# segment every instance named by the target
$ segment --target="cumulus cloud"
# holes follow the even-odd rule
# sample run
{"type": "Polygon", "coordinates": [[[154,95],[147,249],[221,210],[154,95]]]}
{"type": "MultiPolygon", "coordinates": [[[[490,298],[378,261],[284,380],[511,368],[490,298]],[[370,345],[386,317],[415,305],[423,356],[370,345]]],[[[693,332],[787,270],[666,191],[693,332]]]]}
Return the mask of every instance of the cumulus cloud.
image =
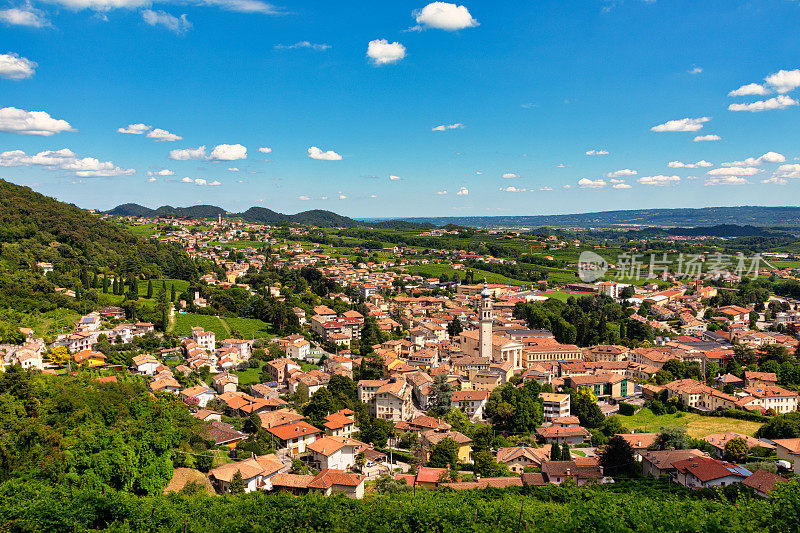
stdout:
{"type": "Polygon", "coordinates": [[[25,26],[35,28],[40,28],[47,27],[51,25],[45,16],[42,11],[34,8],[30,5],[26,5],[25,7],[19,8],[14,7],[0,11],[0,21],[8,25],[25,26]]]}
{"type": "Polygon", "coordinates": [[[428,28],[440,29],[448,31],[454,31],[477,26],[480,24],[474,19],[465,6],[438,1],[430,3],[423,8],[412,13],[418,25],[413,30],[428,28]]]}
{"type": "Polygon", "coordinates": [[[0,54],[0,77],[16,81],[30,78],[34,75],[37,63],[26,58],[22,57],[15,53],[10,53],[6,54],[0,54]]]}
{"type": "Polygon", "coordinates": [[[786,93],[800,86],[800,69],[795,69],[790,71],[784,70],[780,70],[777,72],[766,77],[765,80],[768,85],[778,93],[786,93]]]}
{"type": "Polygon", "coordinates": [[[402,180],[402,178],[398,176],[394,175],[390,175],[389,178],[389,180],[393,181],[397,181],[402,180]]]}
{"type": "Polygon", "coordinates": [[[706,160],[702,160],[695,163],[685,163],[678,161],[672,161],[668,163],[668,167],[673,168],[689,168],[691,169],[703,167],[710,167],[714,165],[706,160]]]}
{"type": "Polygon", "coordinates": [[[504,173],[503,175],[502,173],[502,178],[507,179],[512,179],[521,177],[518,174],[514,173],[504,173]]]}
{"type": "Polygon", "coordinates": [[[739,185],[748,184],[749,182],[744,178],[737,176],[729,175],[731,176],[717,176],[706,179],[705,184],[709,186],[720,185],[739,185]]]}
{"type": "Polygon", "coordinates": [[[12,107],[0,108],[0,131],[24,135],[49,136],[66,131],[75,131],[67,121],[53,118],[46,112],[42,111],[28,111],[12,107]]]}
{"type": "Polygon", "coordinates": [[[406,50],[405,46],[398,42],[389,43],[386,39],[376,39],[369,42],[367,52],[367,56],[372,62],[376,66],[386,65],[398,62],[404,58],[406,54],[406,50]]]}
{"type": "Polygon", "coordinates": [[[464,196],[469,195],[469,190],[465,187],[461,186],[456,194],[459,195],[464,196]]]}
{"type": "Polygon", "coordinates": [[[703,135],[694,137],[693,142],[703,142],[716,141],[721,140],[721,136],[714,134],[709,134],[707,135],[703,135]]]}
{"type": "Polygon", "coordinates": [[[240,144],[222,144],[215,146],[209,156],[209,159],[220,161],[228,161],[246,159],[247,155],[247,148],[240,144]]]}
{"type": "Polygon", "coordinates": [[[551,191],[554,190],[550,187],[546,186],[538,188],[541,191],[551,191]]]}
{"type": "Polygon", "coordinates": [[[464,124],[460,123],[454,123],[452,124],[443,124],[432,128],[432,131],[443,131],[455,129],[464,129],[464,124]]]}
{"type": "Polygon", "coordinates": [[[205,146],[200,146],[196,148],[181,149],[171,150],[169,153],[169,158],[175,160],[203,160],[207,158],[205,146]]]}
{"type": "Polygon", "coordinates": [[[153,127],[142,123],[138,123],[136,124],[130,124],[124,128],[118,128],[118,133],[129,134],[133,134],[138,135],[143,134],[149,131],[153,127]]]}
{"type": "Polygon", "coordinates": [[[785,156],[779,153],[773,152],[768,152],[757,158],[750,157],[742,161],[725,162],[720,165],[723,167],[738,167],[759,166],[764,163],[782,163],[786,161],[785,156]]]}
{"type": "Polygon", "coordinates": [[[174,175],[174,172],[168,169],[163,169],[158,171],[152,172],[154,171],[148,171],[146,175],[149,176],[170,176],[174,175]]]}
{"type": "Polygon", "coordinates": [[[639,183],[644,185],[659,186],[667,186],[672,184],[676,184],[680,181],[680,177],[675,175],[671,176],[663,175],[657,175],[653,176],[645,176],[638,179],[639,183]]]}
{"type": "Polygon", "coordinates": [[[315,146],[312,146],[307,149],[309,159],[324,160],[333,161],[342,160],[342,156],[334,151],[333,150],[323,151],[319,148],[315,146]]]}
{"type": "Polygon", "coordinates": [[[607,150],[599,149],[600,150],[594,149],[587,151],[584,153],[591,156],[596,155],[608,155],[609,153],[607,150]]]}
{"type": "Polygon", "coordinates": [[[631,185],[624,183],[617,183],[612,186],[612,187],[616,189],[627,189],[631,188],[631,185]]]}
{"type": "Polygon", "coordinates": [[[445,195],[447,194],[447,190],[442,190],[435,193],[438,195],[445,195]]]}
{"type": "Polygon", "coordinates": [[[343,194],[340,193],[338,197],[339,200],[343,200],[347,199],[347,196],[343,194]]]}
{"type": "Polygon", "coordinates": [[[503,192],[524,192],[527,190],[524,188],[518,188],[513,186],[509,186],[507,187],[501,187],[499,190],[503,192]]]}
{"type": "Polygon", "coordinates": [[[733,97],[741,96],[760,95],[764,95],[769,94],[769,90],[763,86],[755,83],[751,83],[749,84],[743,85],[737,89],[732,91],[728,93],[728,96],[733,97]]]}
{"type": "Polygon", "coordinates": [[[211,182],[210,181],[209,186],[220,186],[221,184],[222,183],[216,180],[215,180],[211,182]]]}
{"type": "Polygon", "coordinates": [[[766,184],[783,185],[787,185],[788,181],[785,179],[780,177],[774,176],[769,178],[768,178],[761,181],[761,183],[766,184]]]}
{"type": "Polygon", "coordinates": [[[262,153],[268,154],[272,152],[272,149],[269,147],[262,147],[258,148],[258,151],[262,153]]]}
{"type": "Polygon", "coordinates": [[[741,167],[731,166],[733,167],[719,168],[708,171],[707,174],[711,176],[749,176],[764,172],[760,169],[752,167],[741,167]]]}
{"type": "Polygon", "coordinates": [[[300,41],[293,44],[276,44],[273,48],[281,50],[304,49],[311,49],[317,51],[323,51],[331,48],[331,45],[323,43],[313,43],[309,41],[300,41]]]}
{"type": "Polygon", "coordinates": [[[297,197],[299,198],[298,199],[303,201],[307,201],[311,200],[310,196],[302,195],[297,197]]]}
{"type": "Polygon", "coordinates": [[[4,167],[27,166],[40,166],[49,170],[63,170],[73,172],[79,177],[110,177],[124,175],[131,175],[135,173],[135,169],[126,169],[116,166],[110,161],[103,162],[93,157],[80,158],[70,150],[65,148],[57,151],[44,151],[30,156],[21,150],[6,151],[0,154],[0,166],[4,167]]]}
{"type": "Polygon", "coordinates": [[[148,183],[152,183],[157,181],[157,178],[151,176],[147,181],[148,183]]]}
{"type": "Polygon", "coordinates": [[[182,140],[181,136],[171,133],[165,129],[156,128],[146,134],[146,137],[151,138],[159,142],[172,142],[182,140]]]}
{"type": "Polygon", "coordinates": [[[651,131],[658,132],[685,132],[698,131],[703,127],[703,123],[707,122],[712,119],[708,117],[686,118],[668,121],[662,124],[651,127],[651,131]]]}
{"type": "Polygon", "coordinates": [[[185,183],[193,183],[194,181],[193,179],[188,177],[183,177],[181,181],[185,183]]]}
{"type": "Polygon", "coordinates": [[[581,188],[603,188],[608,184],[604,180],[600,179],[592,180],[587,178],[583,178],[578,181],[578,186],[581,188]]]}
{"type": "Polygon", "coordinates": [[[143,20],[150,26],[162,26],[169,31],[179,34],[183,34],[192,28],[192,24],[188,21],[186,13],[177,17],[164,11],[156,11],[149,9],[144,9],[142,13],[143,20]]]}
{"type": "Polygon", "coordinates": [[[779,95],[779,96],[746,104],[730,104],[727,108],[731,111],[740,111],[759,112],[763,111],[784,109],[788,107],[798,105],[798,101],[786,95],[779,95]]]}
{"type": "Polygon", "coordinates": [[[614,178],[626,176],[630,176],[637,175],[637,171],[629,169],[623,169],[607,173],[606,172],[606,177],[610,178],[614,178]]]}

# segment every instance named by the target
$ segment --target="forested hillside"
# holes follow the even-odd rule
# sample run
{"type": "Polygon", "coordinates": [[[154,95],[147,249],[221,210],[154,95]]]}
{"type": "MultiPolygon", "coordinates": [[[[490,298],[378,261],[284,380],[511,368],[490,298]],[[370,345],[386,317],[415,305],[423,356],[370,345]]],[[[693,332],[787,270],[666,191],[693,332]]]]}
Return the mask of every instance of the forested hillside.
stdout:
{"type": "Polygon", "coordinates": [[[56,286],[71,288],[90,274],[101,273],[125,277],[137,276],[193,279],[197,277],[196,267],[186,253],[179,247],[137,237],[122,226],[105,221],[90,213],[73,205],[63,203],[35,192],[31,189],[0,180],[0,308],[11,307],[20,310],[53,308],[58,296],[53,291],[56,286]],[[54,271],[45,278],[36,266],[37,262],[51,263],[54,271]]]}

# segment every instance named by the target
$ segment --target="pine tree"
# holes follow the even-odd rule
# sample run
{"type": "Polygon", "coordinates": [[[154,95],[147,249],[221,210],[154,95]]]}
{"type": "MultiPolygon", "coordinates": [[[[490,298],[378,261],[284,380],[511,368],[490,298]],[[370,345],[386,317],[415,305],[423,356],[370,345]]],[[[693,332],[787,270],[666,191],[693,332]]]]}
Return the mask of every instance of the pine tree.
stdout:
{"type": "Polygon", "coordinates": [[[561,459],[561,450],[558,444],[554,442],[551,444],[550,459],[552,461],[560,461],[561,459]]]}
{"type": "Polygon", "coordinates": [[[245,494],[245,486],[243,478],[240,470],[237,470],[232,479],[230,485],[230,494],[245,494]]]}

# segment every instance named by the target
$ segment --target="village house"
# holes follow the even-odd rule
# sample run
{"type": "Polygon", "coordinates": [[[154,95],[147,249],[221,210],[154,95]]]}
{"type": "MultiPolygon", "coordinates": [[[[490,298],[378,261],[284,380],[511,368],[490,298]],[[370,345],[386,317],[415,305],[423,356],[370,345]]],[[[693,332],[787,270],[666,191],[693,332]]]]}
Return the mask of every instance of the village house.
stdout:
{"type": "Polygon", "coordinates": [[[237,472],[241,474],[245,487],[245,494],[257,490],[272,490],[271,480],[284,466],[278,457],[272,454],[248,458],[243,461],[228,463],[209,471],[209,478],[218,490],[223,493],[230,492],[230,485],[237,472]]]}
{"type": "Polygon", "coordinates": [[[321,435],[321,431],[302,420],[295,422],[265,429],[278,440],[280,449],[286,449],[290,456],[295,457],[306,453],[309,444],[313,443],[321,435]]]}
{"type": "Polygon", "coordinates": [[[722,487],[741,482],[752,474],[749,470],[737,464],[704,457],[695,457],[673,462],[673,467],[675,468],[674,477],[676,482],[688,488],[699,488],[722,487]]]}
{"type": "Polygon", "coordinates": [[[570,398],[569,394],[549,393],[540,393],[539,395],[543,402],[543,409],[544,419],[546,422],[550,422],[555,418],[570,416],[570,398]]]}

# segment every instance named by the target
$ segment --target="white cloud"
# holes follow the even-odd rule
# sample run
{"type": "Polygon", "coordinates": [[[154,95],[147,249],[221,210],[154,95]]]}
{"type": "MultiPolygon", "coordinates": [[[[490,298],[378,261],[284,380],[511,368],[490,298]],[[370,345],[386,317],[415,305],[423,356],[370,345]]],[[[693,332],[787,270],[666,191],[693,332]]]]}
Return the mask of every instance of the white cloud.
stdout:
{"type": "Polygon", "coordinates": [[[800,172],[800,164],[786,164],[778,167],[778,171],[787,172],[800,172]]]}
{"type": "Polygon", "coordinates": [[[703,70],[701,67],[695,66],[687,72],[690,74],[699,74],[703,72],[703,70]]]}
{"type": "Polygon", "coordinates": [[[233,172],[239,172],[240,170],[239,168],[235,167],[230,167],[226,170],[233,172]]]}
{"type": "Polygon", "coordinates": [[[630,189],[631,187],[631,185],[624,183],[617,183],[613,185],[613,188],[618,189],[630,189]]]}
{"type": "Polygon", "coordinates": [[[181,181],[185,183],[193,183],[194,181],[193,179],[188,177],[183,177],[181,181]]]}
{"type": "Polygon", "coordinates": [[[163,169],[155,172],[149,171],[147,173],[148,176],[170,176],[174,175],[174,172],[168,169],[163,169]]]}
{"type": "Polygon", "coordinates": [[[469,194],[469,190],[465,187],[460,187],[457,193],[456,194],[458,195],[465,196],[469,194]]]}
{"type": "Polygon", "coordinates": [[[723,167],[738,167],[759,166],[763,163],[782,163],[786,161],[786,157],[781,154],[774,152],[768,152],[757,158],[750,157],[742,161],[725,162],[720,165],[723,167]]]}
{"type": "Polygon", "coordinates": [[[258,0],[195,0],[198,5],[215,6],[227,11],[231,11],[243,13],[254,13],[270,15],[276,15],[283,14],[282,10],[269,3],[258,0]]]}
{"type": "Polygon", "coordinates": [[[51,136],[58,133],[66,131],[75,131],[67,121],[53,118],[46,112],[42,111],[27,111],[12,107],[0,108],[0,131],[24,135],[51,136]]]}
{"type": "Polygon", "coordinates": [[[143,20],[151,26],[155,26],[159,25],[172,32],[179,34],[185,33],[192,28],[192,24],[188,20],[186,14],[181,14],[179,18],[164,11],[154,11],[150,9],[144,9],[142,13],[143,20]]]}
{"type": "Polygon", "coordinates": [[[23,166],[41,166],[49,170],[63,170],[74,172],[77,177],[110,177],[124,175],[131,175],[135,173],[135,169],[125,169],[115,166],[111,161],[103,162],[91,157],[83,158],[78,158],[76,154],[67,148],[55,151],[45,151],[29,156],[23,150],[17,150],[0,153],[0,166],[6,167],[23,166]]]}
{"type": "Polygon", "coordinates": [[[411,29],[431,28],[454,31],[477,26],[480,24],[471,16],[466,6],[437,1],[429,4],[420,10],[412,12],[416,21],[419,26],[411,29]]]}
{"type": "Polygon", "coordinates": [[[514,173],[504,173],[503,175],[502,173],[502,178],[507,179],[512,179],[521,177],[518,174],[514,173]]]}
{"type": "Polygon", "coordinates": [[[310,158],[320,160],[326,160],[331,161],[342,160],[342,156],[334,151],[330,150],[324,152],[319,148],[315,146],[312,146],[307,149],[309,159],[310,158]]]}
{"type": "MultiPolygon", "coordinates": [[[[558,168],[567,168],[569,165],[563,163],[561,163],[555,166],[558,168]]],[[[587,155],[589,155],[588,152],[587,155]]]]}
{"type": "Polygon", "coordinates": [[[196,148],[181,149],[171,150],[169,153],[169,158],[175,160],[203,160],[207,158],[206,153],[206,146],[200,146],[196,148]]]}
{"type": "Polygon", "coordinates": [[[37,64],[29,59],[22,57],[15,53],[10,53],[6,54],[0,54],[0,77],[16,81],[30,78],[34,75],[37,64]]]}
{"type": "Polygon", "coordinates": [[[688,168],[693,169],[703,167],[710,167],[714,165],[706,160],[702,160],[695,163],[685,163],[678,161],[672,161],[668,163],[668,168],[688,168]]]}
{"type": "Polygon", "coordinates": [[[498,189],[503,192],[524,192],[527,190],[524,188],[519,188],[511,186],[510,186],[503,188],[498,189]]]}
{"type": "Polygon", "coordinates": [[[680,177],[675,175],[671,176],[663,175],[656,175],[654,176],[645,176],[638,179],[639,183],[644,185],[659,186],[665,186],[678,183],[680,181],[680,177]]]}
{"type": "Polygon", "coordinates": [[[443,124],[432,128],[432,131],[443,131],[455,129],[464,129],[465,126],[461,123],[455,123],[453,124],[443,124]]]}
{"type": "Polygon", "coordinates": [[[761,183],[766,184],[785,185],[789,184],[787,180],[783,178],[775,176],[774,176],[767,179],[761,181],[761,183]]]}
{"type": "Polygon", "coordinates": [[[216,180],[215,180],[211,182],[210,181],[209,186],[220,186],[221,184],[222,183],[216,180]]]}
{"type": "Polygon", "coordinates": [[[610,153],[606,150],[602,150],[604,149],[597,150],[594,149],[587,151],[584,153],[587,155],[607,155],[610,153]]]}
{"type": "Polygon", "coordinates": [[[712,119],[708,117],[686,118],[668,121],[665,123],[651,127],[651,131],[658,132],[683,132],[698,131],[703,127],[703,123],[707,122],[712,119]]]}
{"type": "Polygon", "coordinates": [[[398,176],[394,175],[390,175],[389,178],[389,180],[394,181],[402,180],[402,178],[398,176]]]}
{"type": "Polygon", "coordinates": [[[207,185],[207,181],[204,179],[200,178],[196,178],[194,181],[195,184],[199,186],[203,186],[207,185]]]}
{"type": "Polygon", "coordinates": [[[623,169],[611,172],[606,174],[606,177],[613,178],[625,176],[630,176],[637,175],[637,171],[629,169],[623,169]]]}
{"type": "Polygon", "coordinates": [[[343,200],[347,199],[347,196],[343,194],[339,194],[338,198],[339,200],[343,200]]]}
{"type": "Polygon", "coordinates": [[[136,124],[130,124],[124,128],[117,128],[119,133],[140,135],[146,133],[153,127],[140,123],[136,124]]]}
{"type": "Polygon", "coordinates": [[[707,172],[708,175],[713,176],[749,176],[757,174],[764,171],[760,169],[749,167],[735,167],[718,168],[707,172]]]}
{"type": "Polygon", "coordinates": [[[583,178],[578,181],[578,186],[581,188],[603,188],[608,184],[604,180],[600,179],[592,180],[587,178],[583,178]]]}
{"type": "Polygon", "coordinates": [[[240,144],[222,144],[215,146],[209,156],[209,159],[220,161],[228,161],[246,159],[247,155],[247,148],[240,144]]]}
{"type": "Polygon", "coordinates": [[[157,181],[157,178],[153,177],[149,177],[147,181],[148,183],[152,183],[157,181]]]}
{"type": "Polygon", "coordinates": [[[798,105],[798,101],[786,95],[779,95],[779,96],[764,100],[757,101],[747,104],[730,104],[727,108],[731,111],[741,111],[758,112],[770,110],[777,110],[784,109],[790,106],[798,105]]]}
{"type": "Polygon", "coordinates": [[[552,188],[547,186],[544,186],[539,188],[540,191],[550,191],[554,190],[552,188]]]}
{"type": "Polygon", "coordinates": [[[302,195],[298,197],[298,199],[303,201],[307,201],[311,200],[310,196],[302,195]]]}
{"type": "Polygon", "coordinates": [[[721,185],[741,185],[750,183],[746,179],[741,177],[731,175],[729,176],[723,176],[707,178],[704,184],[708,186],[721,185]]]}
{"type": "Polygon", "coordinates": [[[800,86],[800,69],[790,70],[792,71],[782,70],[770,75],[765,78],[766,83],[778,93],[786,93],[800,86]]]}
{"type": "Polygon", "coordinates": [[[571,185],[567,184],[562,187],[565,189],[570,189],[571,187],[571,185]]]}
{"type": "Polygon", "coordinates": [[[183,140],[181,136],[169,132],[169,131],[158,128],[156,128],[146,134],[146,137],[151,138],[157,141],[162,142],[173,142],[179,140],[183,140]]]}
{"type": "Polygon", "coordinates": [[[447,190],[442,190],[435,193],[438,195],[445,195],[447,194],[447,190]]]}
{"type": "Polygon", "coordinates": [[[6,24],[11,25],[26,26],[36,28],[48,27],[51,25],[41,10],[36,9],[27,4],[24,8],[11,8],[0,11],[0,20],[6,24]]]}
{"type": "Polygon", "coordinates": [[[741,96],[760,95],[764,95],[769,94],[769,90],[763,86],[755,83],[751,83],[742,86],[737,89],[732,91],[728,93],[728,96],[733,97],[741,96]]]}
{"type": "Polygon", "coordinates": [[[369,42],[368,46],[367,55],[374,65],[378,66],[390,64],[398,62],[404,58],[406,54],[406,48],[400,42],[394,42],[390,43],[385,39],[376,39],[369,42]]]}
{"type": "Polygon", "coordinates": [[[696,136],[693,140],[693,142],[701,142],[716,141],[721,140],[721,136],[714,134],[710,134],[706,135],[696,136]]]}
{"type": "Polygon", "coordinates": [[[258,151],[262,153],[268,154],[272,152],[272,149],[269,147],[262,147],[258,148],[258,151]]]}
{"type": "Polygon", "coordinates": [[[278,44],[273,47],[276,49],[282,50],[301,49],[311,49],[317,51],[323,51],[332,47],[328,44],[322,43],[313,43],[309,41],[300,41],[293,44],[288,45],[282,44],[278,44]]]}

